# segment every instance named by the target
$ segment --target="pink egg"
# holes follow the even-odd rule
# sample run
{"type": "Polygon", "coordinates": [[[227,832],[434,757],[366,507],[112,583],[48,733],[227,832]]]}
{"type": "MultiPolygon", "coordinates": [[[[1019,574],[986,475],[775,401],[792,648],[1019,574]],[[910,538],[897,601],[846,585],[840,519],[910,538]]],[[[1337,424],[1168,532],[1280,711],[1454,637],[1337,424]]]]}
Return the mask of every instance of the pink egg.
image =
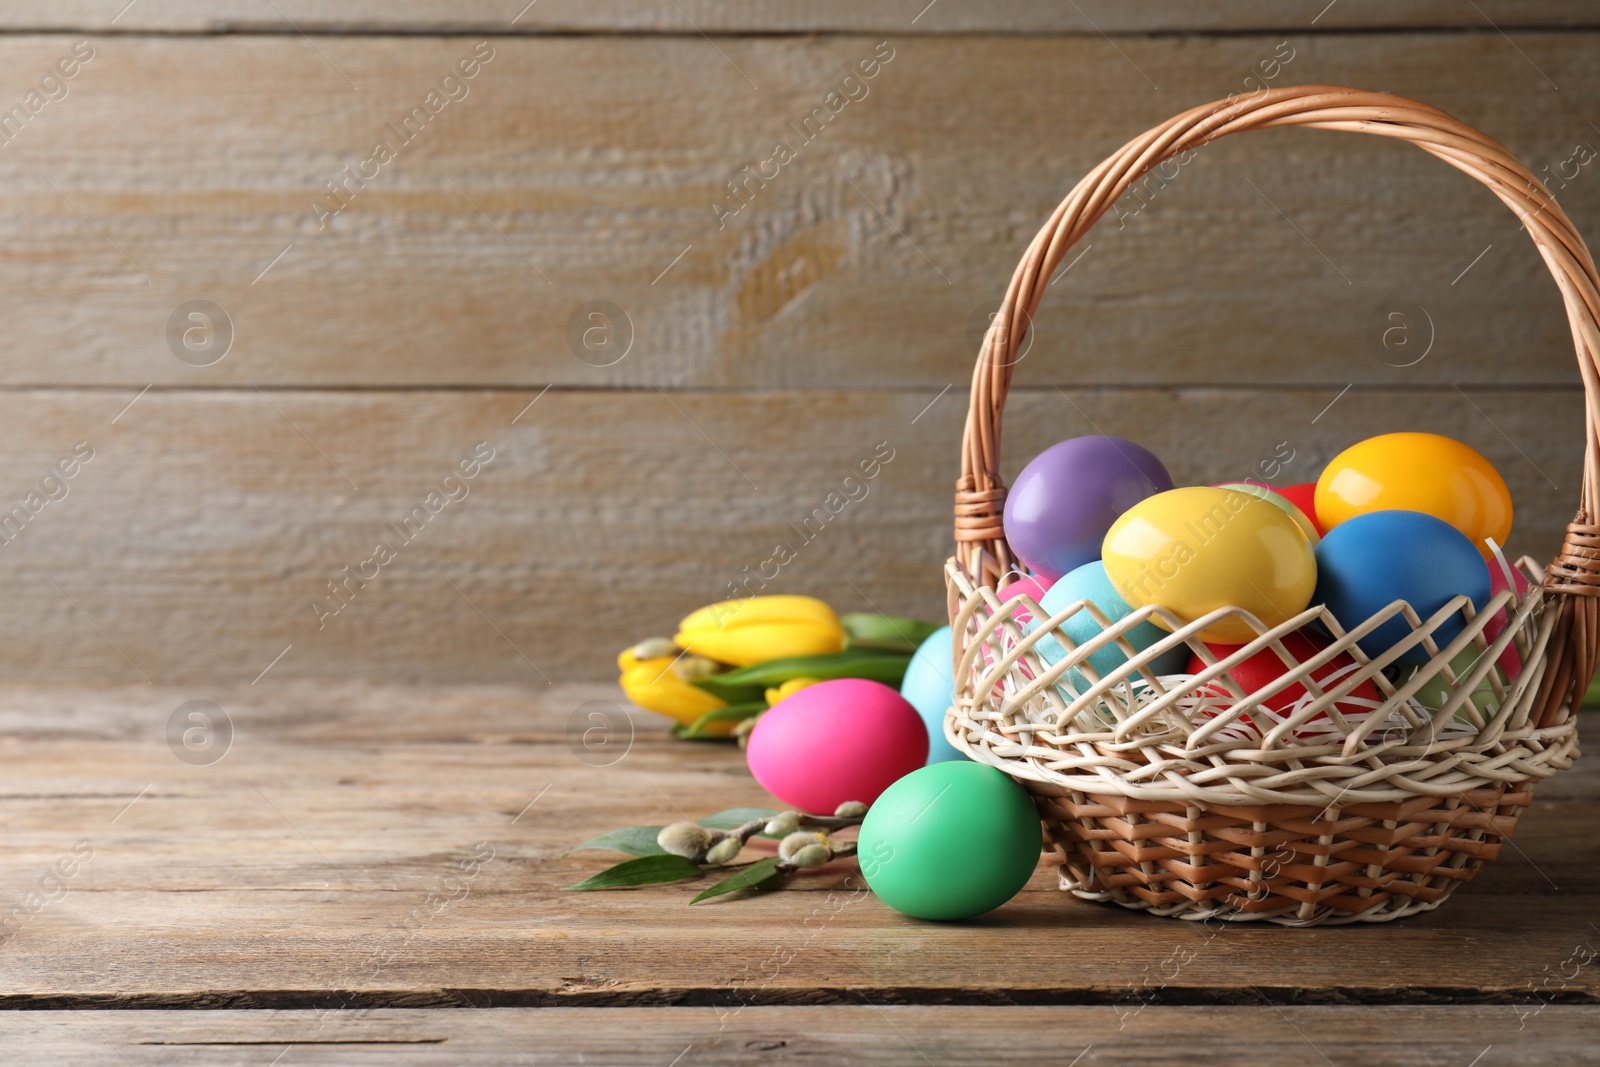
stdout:
{"type": "MultiPolygon", "coordinates": [[[[1052,583],[1037,575],[1021,575],[1013,574],[1001,583],[997,590],[997,595],[1002,603],[1014,597],[1025,595],[1032,597],[1036,602],[1040,602],[1052,583]]],[[[1028,609],[1022,604],[1017,604],[1011,611],[1011,615],[1016,621],[1024,623],[1030,621],[1032,617],[1028,609]]]]}
{"type": "Polygon", "coordinates": [[[830,815],[844,802],[854,800],[870,805],[892,783],[924,765],[928,756],[929,734],[916,708],[891,687],[871,680],[848,678],[820,682],[788,696],[761,716],[749,737],[746,752],[749,768],[760,785],[782,802],[807,813],[830,815]]]}
{"type": "MultiPolygon", "coordinates": [[[[1485,623],[1484,630],[1485,638],[1492,643],[1510,622],[1515,613],[1515,605],[1508,605],[1485,623]]],[[[1509,680],[1516,678],[1522,665],[1514,644],[1510,644],[1496,661],[1509,680]]],[[[1505,570],[1495,561],[1490,561],[1489,568],[1491,579],[1491,597],[1509,588],[1505,570]]],[[[1529,584],[1522,574],[1513,569],[1511,573],[1515,581],[1516,593],[1519,598],[1527,593],[1529,584]]]]}

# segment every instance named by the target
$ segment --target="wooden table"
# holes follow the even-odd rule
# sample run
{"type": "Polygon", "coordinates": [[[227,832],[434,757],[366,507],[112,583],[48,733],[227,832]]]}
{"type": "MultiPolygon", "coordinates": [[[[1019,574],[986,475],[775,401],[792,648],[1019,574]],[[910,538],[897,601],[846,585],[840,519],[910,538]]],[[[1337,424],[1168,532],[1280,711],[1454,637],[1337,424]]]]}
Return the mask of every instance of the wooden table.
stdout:
{"type": "Polygon", "coordinates": [[[672,742],[655,719],[635,712],[632,746],[618,729],[609,767],[581,745],[585,701],[617,699],[610,686],[424,688],[348,683],[268,683],[229,689],[11,687],[0,702],[6,846],[0,877],[0,1060],[8,1064],[480,1064],[923,1063],[1420,1064],[1593,1063],[1600,1034],[1598,769],[1586,763],[1541,787],[1513,848],[1438,912],[1382,926],[1301,930],[1228,926],[1219,932],[1076,901],[1059,892],[1048,868],[1006,907],[969,924],[912,921],[849,889],[853,867],[820,872],[798,890],[690,908],[691,884],[584,895],[559,890],[620,857],[564,850],[600,830],[767,802],[732,747],[672,742]],[[224,707],[235,734],[224,759],[184,763],[168,745],[168,721],[191,699],[224,707]]]}

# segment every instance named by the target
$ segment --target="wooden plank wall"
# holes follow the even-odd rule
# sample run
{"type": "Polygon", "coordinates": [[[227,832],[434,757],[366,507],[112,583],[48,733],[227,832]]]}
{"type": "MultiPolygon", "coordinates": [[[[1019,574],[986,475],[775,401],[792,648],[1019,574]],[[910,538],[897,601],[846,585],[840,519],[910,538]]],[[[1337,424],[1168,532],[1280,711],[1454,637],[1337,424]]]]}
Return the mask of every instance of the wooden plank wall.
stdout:
{"type": "MultiPolygon", "coordinates": [[[[1183,108],[1261,84],[1336,82],[1418,96],[1482,127],[1550,180],[1581,230],[1600,234],[1600,67],[1594,6],[1574,2],[1177,4],[750,3],[408,2],[33,2],[0,10],[0,352],[0,512],[25,509],[0,538],[0,675],[11,679],[108,678],[170,683],[248,681],[260,674],[509,682],[605,677],[616,648],[723,594],[787,542],[797,554],[768,589],[823,594],[841,607],[938,615],[964,391],[981,326],[1036,226],[1077,178],[1127,138],[1183,108]],[[878,449],[893,453],[868,489],[802,545],[794,527],[878,449]],[[365,585],[348,577],[383,541],[394,554],[365,585]],[[791,155],[767,182],[746,177],[783,142],[791,155]]],[[[1235,478],[1287,441],[1298,480],[1358,437],[1404,427],[1455,433],[1499,463],[1518,501],[1513,549],[1548,556],[1577,503],[1583,402],[1556,289],[1523,232],[1485,189],[1413,149],[1371,138],[1285,130],[1224,141],[1097,228],[1051,291],[1007,413],[1007,473],[1061,436],[1108,431],[1147,442],[1188,482],[1235,478]],[[1379,343],[1392,313],[1407,314],[1416,344],[1400,353],[1379,343]]]]}

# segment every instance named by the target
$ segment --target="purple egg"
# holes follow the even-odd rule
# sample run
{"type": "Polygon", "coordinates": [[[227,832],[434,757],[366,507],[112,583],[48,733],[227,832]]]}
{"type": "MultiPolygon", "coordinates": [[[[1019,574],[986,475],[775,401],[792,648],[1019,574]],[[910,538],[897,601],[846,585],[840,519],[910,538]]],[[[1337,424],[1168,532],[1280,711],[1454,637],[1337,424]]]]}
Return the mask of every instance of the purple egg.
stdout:
{"type": "Polygon", "coordinates": [[[1082,436],[1058,443],[1036,456],[1020,473],[1007,497],[1003,517],[1006,539],[1017,556],[1031,570],[1052,583],[1082,565],[1100,558],[1103,538],[1118,517],[1139,501],[1175,487],[1162,462],[1145,448],[1123,438],[1108,436],[1082,436]]]}

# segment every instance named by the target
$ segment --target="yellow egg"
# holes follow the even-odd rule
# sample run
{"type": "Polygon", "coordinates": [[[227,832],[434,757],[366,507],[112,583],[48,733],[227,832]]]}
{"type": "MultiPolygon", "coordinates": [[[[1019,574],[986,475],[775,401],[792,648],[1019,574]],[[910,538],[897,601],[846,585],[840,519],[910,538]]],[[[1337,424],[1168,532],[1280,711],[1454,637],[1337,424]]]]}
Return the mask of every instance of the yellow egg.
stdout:
{"type": "Polygon", "coordinates": [[[1512,526],[1513,508],[1509,492],[1501,475],[1480,453],[1465,444],[1440,435],[1414,432],[1384,434],[1358,442],[1335,457],[1318,479],[1315,497],[1316,514],[1327,529],[1357,515],[1381,510],[1407,510],[1426,513],[1451,524],[1467,536],[1486,558],[1493,555],[1485,542],[1490,537],[1503,548],[1512,526]]]}
{"type": "MultiPolygon", "coordinates": [[[[1186,487],[1163,492],[1135,504],[1112,525],[1101,547],[1106,572],[1123,598],[1135,608],[1153,604],[1167,608],[1187,624],[1220,607],[1236,606],[1252,613],[1268,628],[1277,625],[1306,609],[1316,585],[1315,556],[1305,535],[1288,513],[1266,501],[1236,491],[1211,487],[1186,487]]],[[[1207,627],[1199,636],[1210,642],[1243,643],[1258,636],[1244,621],[1230,618],[1207,627]]]]}

